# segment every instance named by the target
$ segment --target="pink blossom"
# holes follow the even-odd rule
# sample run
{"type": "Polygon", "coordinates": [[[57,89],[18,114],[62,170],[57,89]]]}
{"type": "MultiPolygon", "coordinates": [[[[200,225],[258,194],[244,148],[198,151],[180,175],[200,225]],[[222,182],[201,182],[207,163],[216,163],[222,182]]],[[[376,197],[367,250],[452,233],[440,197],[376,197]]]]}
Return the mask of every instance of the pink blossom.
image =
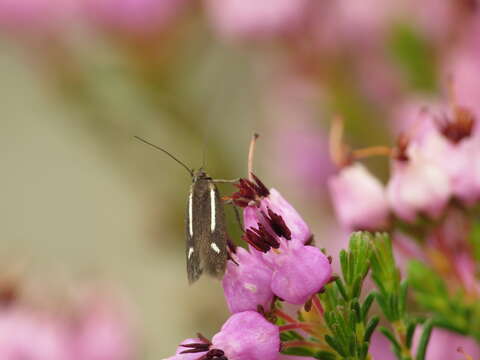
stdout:
{"type": "Polygon", "coordinates": [[[141,36],[154,34],[169,25],[172,21],[185,6],[186,0],[85,0],[85,10],[88,16],[95,22],[108,29],[141,36]]]}
{"type": "Polygon", "coordinates": [[[271,287],[273,292],[279,297],[292,304],[303,304],[313,295],[320,291],[326,283],[330,280],[332,273],[332,269],[329,260],[318,248],[311,246],[304,246],[300,242],[296,247],[294,240],[281,247],[278,254],[272,254],[273,264],[273,273],[271,287]]]}
{"type": "Polygon", "coordinates": [[[268,214],[273,214],[273,216],[279,217],[279,221],[288,229],[289,233],[288,237],[297,239],[305,243],[307,243],[312,240],[312,234],[308,225],[291,204],[285,200],[281,194],[275,189],[268,189],[256,176],[253,182],[243,179],[239,186],[240,190],[232,196],[238,206],[244,207],[244,228],[256,227],[257,223],[261,223],[268,226],[266,223],[266,216],[271,216],[268,214]]]}
{"type": "Polygon", "coordinates": [[[22,34],[35,35],[50,33],[59,29],[66,25],[68,21],[73,19],[75,7],[74,1],[70,0],[0,0],[0,29],[22,34]]]}
{"type": "Polygon", "coordinates": [[[206,9],[213,26],[218,32],[222,36],[229,39],[266,39],[286,34],[296,30],[301,24],[304,19],[310,0],[299,0],[295,1],[287,0],[265,0],[261,1],[251,0],[205,0],[206,9]]]}
{"type": "Polygon", "coordinates": [[[285,222],[291,233],[292,238],[297,239],[305,243],[311,240],[312,234],[309,227],[305,221],[290,203],[286,201],[280,193],[276,189],[272,188],[270,190],[270,195],[260,202],[260,209],[266,213],[270,210],[274,213],[279,215],[285,222]]]}
{"type": "Polygon", "coordinates": [[[67,328],[59,321],[52,317],[24,309],[10,307],[5,309],[0,309],[0,358],[5,360],[14,359],[45,360],[62,360],[71,359],[70,346],[67,328]]]}
{"type": "Polygon", "coordinates": [[[342,225],[346,228],[352,231],[357,230],[378,230],[383,228],[388,224],[389,216],[389,209],[385,189],[378,179],[373,176],[363,165],[357,163],[341,169],[339,173],[331,178],[328,183],[333,203],[337,217],[342,225]]]}
{"type": "MultiPolygon", "coordinates": [[[[202,356],[197,353],[182,353],[187,350],[189,349],[183,345],[196,344],[200,344],[202,343],[202,339],[194,338],[190,338],[185,340],[178,346],[178,347],[175,353],[175,355],[168,358],[162,360],[197,360],[200,356],[202,356]]],[[[209,344],[204,344],[207,345],[209,344]]]]}
{"type": "Polygon", "coordinates": [[[104,299],[89,302],[83,311],[75,330],[73,341],[73,348],[78,360],[127,360],[133,358],[133,350],[134,346],[132,342],[133,337],[128,326],[129,324],[126,318],[126,314],[121,312],[118,308],[104,299]]]}
{"type": "Polygon", "coordinates": [[[423,111],[422,121],[417,123],[417,130],[414,138],[410,140],[407,156],[412,157],[419,156],[443,171],[449,179],[452,195],[456,196],[466,204],[471,205],[480,199],[480,136],[473,133],[476,122],[469,109],[457,106],[451,111],[423,111]]]}
{"type": "Polygon", "coordinates": [[[280,348],[279,328],[267,321],[263,316],[256,312],[252,311],[246,311],[232,315],[225,323],[220,331],[213,338],[211,342],[205,339],[188,339],[182,342],[175,355],[165,360],[193,360],[201,357],[207,355],[209,359],[228,360],[277,360],[280,348]]]}
{"type": "MultiPolygon", "coordinates": [[[[465,353],[476,359],[480,357],[480,345],[474,340],[470,338],[438,328],[433,329],[428,346],[426,356],[426,360],[444,360],[461,359],[464,357],[457,351],[461,347],[465,353]]],[[[421,334],[421,330],[419,327],[415,333],[413,346],[414,352],[417,347],[421,334]]]]}
{"type": "Polygon", "coordinates": [[[231,261],[228,261],[226,271],[222,282],[228,307],[231,313],[235,313],[250,310],[256,310],[260,304],[265,310],[269,308],[273,297],[273,293],[270,287],[272,276],[272,269],[262,262],[260,258],[251,254],[246,250],[242,248],[237,248],[235,258],[238,265],[231,261]]]}
{"type": "Polygon", "coordinates": [[[243,238],[250,246],[249,252],[239,248],[238,253],[232,255],[234,261],[229,261],[223,282],[224,290],[230,310],[247,309],[255,310],[260,305],[265,308],[275,295],[292,304],[302,304],[321,289],[331,278],[332,268],[326,255],[317,248],[303,244],[310,240],[312,236],[308,226],[294,208],[274,189],[268,190],[258,178],[254,177],[254,182],[242,179],[238,185],[239,191],[232,196],[236,204],[244,207],[244,219],[245,233],[243,238]]]}
{"type": "Polygon", "coordinates": [[[267,321],[263,316],[253,310],[232,315],[223,326],[220,332],[215,335],[212,340],[212,345],[221,349],[225,352],[225,356],[230,360],[272,360],[277,359],[280,347],[279,328],[267,321]]]}
{"type": "Polygon", "coordinates": [[[451,193],[451,188],[448,175],[434,163],[425,158],[420,152],[411,154],[408,160],[393,159],[393,172],[387,185],[387,198],[392,209],[399,218],[408,222],[414,222],[419,214],[424,215],[434,218],[438,218],[442,213],[449,200],[451,193]]]}

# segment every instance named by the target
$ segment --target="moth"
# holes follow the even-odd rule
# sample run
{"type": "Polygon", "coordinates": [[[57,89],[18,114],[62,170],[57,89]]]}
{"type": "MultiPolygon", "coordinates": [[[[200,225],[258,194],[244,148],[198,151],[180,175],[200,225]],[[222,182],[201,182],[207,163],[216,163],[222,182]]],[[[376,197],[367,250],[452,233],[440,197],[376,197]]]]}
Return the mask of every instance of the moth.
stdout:
{"type": "Polygon", "coordinates": [[[160,147],[149,142],[139,137],[135,136],[135,138],[150,146],[162,151],[184,167],[189,173],[192,178],[192,184],[188,195],[185,226],[186,238],[186,260],[188,280],[190,284],[198,280],[204,272],[211,276],[218,278],[222,277],[225,271],[227,259],[227,241],[228,237],[226,227],[224,205],[219,193],[216,183],[221,182],[233,182],[236,180],[219,180],[213,179],[201,168],[195,171],[168,152],[160,147]]]}

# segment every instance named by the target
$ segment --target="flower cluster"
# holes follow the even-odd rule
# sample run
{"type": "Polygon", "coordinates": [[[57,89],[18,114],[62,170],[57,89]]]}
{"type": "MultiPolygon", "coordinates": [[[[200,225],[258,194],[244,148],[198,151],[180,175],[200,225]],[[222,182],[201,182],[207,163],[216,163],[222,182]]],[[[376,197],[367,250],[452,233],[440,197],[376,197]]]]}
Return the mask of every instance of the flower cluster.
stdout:
{"type": "Polygon", "coordinates": [[[229,261],[223,283],[225,294],[230,311],[234,312],[257,309],[259,305],[266,309],[271,305],[272,300],[275,296],[293,304],[303,304],[314,294],[321,290],[324,285],[330,280],[332,272],[329,259],[321,250],[308,244],[312,242],[312,235],[308,226],[298,213],[281,195],[277,190],[267,188],[258,178],[252,175],[252,181],[244,179],[240,181],[238,192],[233,195],[233,199],[236,204],[244,208],[244,223],[245,233],[243,238],[249,245],[249,250],[239,249],[232,256],[232,261],[229,261]]]}
{"type": "Polygon", "coordinates": [[[225,323],[220,331],[213,337],[211,342],[202,336],[196,339],[186,339],[178,348],[175,356],[171,357],[165,360],[194,360],[198,359],[207,360],[245,360],[276,359],[280,348],[280,340],[278,327],[270,323],[259,313],[252,311],[245,311],[231,316],[225,323]]]}
{"type": "MultiPolygon", "coordinates": [[[[279,300],[296,305],[303,305],[317,295],[332,278],[331,261],[321,250],[311,245],[313,237],[309,227],[294,208],[274,189],[268,189],[255,175],[251,174],[251,180],[241,179],[237,185],[238,191],[230,197],[236,205],[243,208],[244,228],[243,238],[248,245],[248,249],[232,246],[230,256],[222,283],[227,304],[232,315],[224,325],[219,333],[214,336],[211,342],[200,336],[196,339],[189,339],[183,342],[177,350],[177,354],[169,359],[202,359],[234,360],[277,359],[280,349],[280,328],[269,321],[271,314],[275,313],[275,301],[279,300]]],[[[287,317],[290,321],[293,329],[299,326],[296,320],[287,317]]]]}
{"type": "Polygon", "coordinates": [[[338,174],[330,179],[330,186],[333,202],[339,219],[343,226],[349,229],[365,229],[376,230],[388,228],[392,214],[401,221],[414,224],[422,219],[439,220],[445,213],[448,205],[454,201],[465,207],[471,207],[480,201],[480,165],[479,158],[480,144],[477,132],[475,119],[468,109],[454,105],[452,112],[420,109],[417,114],[412,131],[400,135],[391,156],[391,175],[385,188],[362,164],[353,161],[342,168],[338,174]]]}

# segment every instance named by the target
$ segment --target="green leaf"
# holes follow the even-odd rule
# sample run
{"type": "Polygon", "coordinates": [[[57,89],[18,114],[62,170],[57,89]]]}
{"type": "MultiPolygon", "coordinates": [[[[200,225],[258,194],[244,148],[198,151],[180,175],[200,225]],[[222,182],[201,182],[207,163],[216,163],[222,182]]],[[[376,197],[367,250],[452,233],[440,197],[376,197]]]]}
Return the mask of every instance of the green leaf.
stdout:
{"type": "Polygon", "coordinates": [[[300,347],[291,347],[293,348],[289,348],[282,350],[282,354],[288,355],[301,356],[311,357],[314,356],[315,353],[313,351],[300,347]]]}
{"type": "Polygon", "coordinates": [[[380,327],[380,332],[387,337],[388,340],[390,341],[396,352],[401,353],[401,347],[400,345],[393,334],[390,330],[384,327],[380,327]]]}
{"type": "Polygon", "coordinates": [[[361,308],[362,318],[364,320],[365,320],[372,305],[375,298],[375,294],[376,293],[372,292],[365,298],[365,300],[361,308]]]}
{"type": "Polygon", "coordinates": [[[416,360],[424,360],[425,358],[427,348],[430,338],[433,327],[433,323],[432,320],[426,320],[428,321],[424,323],[423,327],[423,331],[420,340],[416,356],[416,360]]]}
{"type": "Polygon", "coordinates": [[[322,350],[322,351],[317,352],[314,356],[314,358],[321,360],[336,360],[337,358],[337,356],[331,352],[325,351],[322,350]]]}
{"type": "Polygon", "coordinates": [[[413,336],[415,332],[416,326],[417,325],[414,321],[407,326],[406,340],[406,344],[408,348],[411,348],[413,339],[413,336]]]}
{"type": "Polygon", "coordinates": [[[371,337],[378,324],[380,319],[378,316],[375,316],[371,318],[366,327],[364,338],[363,340],[366,342],[370,342],[371,337]]]}

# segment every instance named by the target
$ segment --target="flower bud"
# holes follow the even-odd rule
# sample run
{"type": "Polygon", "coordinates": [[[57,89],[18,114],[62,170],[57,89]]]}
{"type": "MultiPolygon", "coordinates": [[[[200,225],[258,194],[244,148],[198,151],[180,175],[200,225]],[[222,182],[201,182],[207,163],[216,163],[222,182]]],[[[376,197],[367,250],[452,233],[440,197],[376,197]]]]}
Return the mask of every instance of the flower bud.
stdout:
{"type": "Polygon", "coordinates": [[[350,231],[363,230],[378,230],[383,228],[388,224],[389,214],[389,208],[384,187],[363,165],[357,163],[344,168],[336,175],[329,180],[329,187],[333,204],[337,217],[342,225],[350,231]]]}
{"type": "Polygon", "coordinates": [[[450,198],[451,190],[449,179],[446,173],[440,168],[419,153],[412,153],[406,161],[398,160],[394,160],[393,167],[393,173],[387,186],[387,196],[390,206],[398,217],[403,220],[409,222],[414,222],[418,215],[425,215],[435,219],[441,215],[450,198]]]}

